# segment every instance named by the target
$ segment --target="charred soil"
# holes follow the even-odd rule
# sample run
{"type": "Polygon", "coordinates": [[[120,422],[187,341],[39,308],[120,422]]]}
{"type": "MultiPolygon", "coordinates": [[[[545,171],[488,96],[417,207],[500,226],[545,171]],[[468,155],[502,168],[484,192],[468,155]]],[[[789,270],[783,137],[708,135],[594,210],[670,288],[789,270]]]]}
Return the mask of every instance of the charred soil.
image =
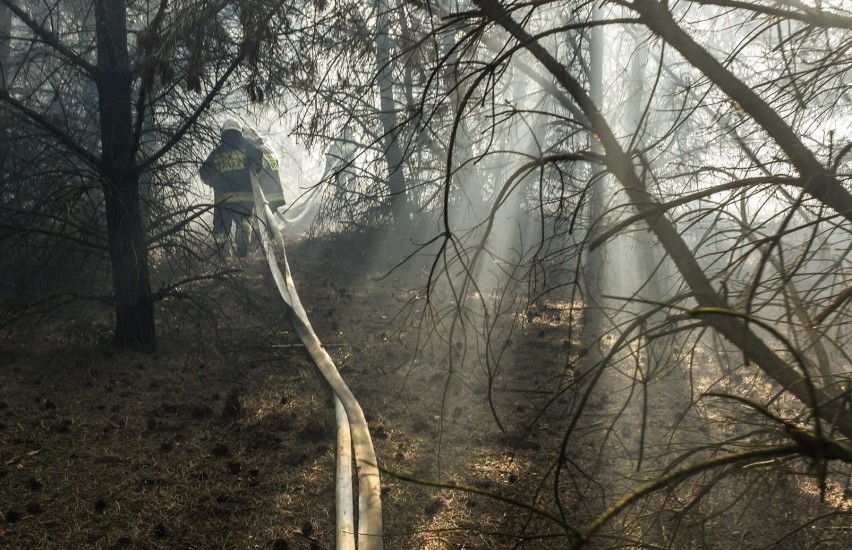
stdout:
{"type": "MultiPolygon", "coordinates": [[[[152,548],[305,549],[334,547],[334,418],[331,394],[287,323],[282,304],[259,253],[246,262],[229,264],[232,274],[195,282],[158,305],[159,352],[150,356],[116,351],[109,346],[109,310],[84,302],[29,318],[4,330],[0,353],[0,548],[152,548]]],[[[434,328],[450,317],[428,305],[423,290],[429,269],[413,262],[395,271],[380,254],[381,234],[351,234],[342,237],[304,240],[290,245],[289,259],[300,296],[316,331],[365,411],[383,473],[382,496],[387,548],[557,548],[566,546],[566,532],[536,510],[560,510],[568,524],[581,525],[601,511],[601,502],[610,501],[596,479],[621,460],[616,453],[603,454],[596,446],[609,407],[606,395],[594,397],[587,411],[589,420],[566,452],[562,445],[578,395],[569,385],[579,355],[571,328],[578,309],[567,303],[545,302],[518,311],[514,331],[505,339],[499,364],[465,360],[484,353],[458,330],[444,333],[434,328]],[[562,496],[553,491],[554,467],[561,460],[575,476],[562,496]]],[[[688,537],[672,538],[684,547],[734,547],[736,540],[767,544],[759,529],[783,534],[785,516],[745,524],[736,503],[729,508],[737,527],[714,528],[726,515],[700,521],[688,537]]],[[[689,522],[700,505],[676,511],[676,496],[647,504],[655,512],[671,509],[671,525],[689,522]]],[[[675,399],[655,404],[661,438],[675,421],[675,399]]],[[[798,530],[783,541],[792,549],[819,540],[822,531],[798,530]]],[[[768,482],[749,502],[770,506],[779,486],[768,482]]],[[[633,418],[612,438],[616,449],[641,429],[633,418]]],[[[625,524],[625,537],[643,538],[635,524],[625,524]]],[[[669,528],[659,519],[647,533],[669,528]]],[[[845,533],[835,539],[839,549],[846,543],[845,533]]],[[[793,497],[798,506],[815,501],[793,497]]]]}
{"type": "MultiPolygon", "coordinates": [[[[9,548],[334,548],[334,420],[331,394],[289,326],[264,262],[257,252],[248,262],[229,265],[236,273],[211,281],[197,283],[158,305],[159,352],[150,356],[118,351],[109,346],[109,309],[82,302],[23,320],[5,331],[0,349],[0,547],[9,548]]],[[[448,374],[446,362],[418,348],[428,330],[414,312],[426,271],[410,267],[393,272],[369,250],[377,236],[363,234],[334,239],[307,240],[291,245],[290,262],[300,295],[315,329],[366,412],[380,461],[389,471],[424,480],[455,480],[486,492],[521,498],[540,482],[530,465],[547,463],[538,435],[524,429],[534,412],[535,384],[509,389],[510,432],[499,430],[487,405],[485,384],[448,374]]],[[[382,479],[387,548],[511,547],[531,519],[510,506],[473,493],[438,489],[399,479],[387,472],[382,479]]],[[[563,340],[531,329],[530,338],[559,372],[563,340]]],[[[542,366],[538,380],[544,385],[548,375],[542,366]]]]}

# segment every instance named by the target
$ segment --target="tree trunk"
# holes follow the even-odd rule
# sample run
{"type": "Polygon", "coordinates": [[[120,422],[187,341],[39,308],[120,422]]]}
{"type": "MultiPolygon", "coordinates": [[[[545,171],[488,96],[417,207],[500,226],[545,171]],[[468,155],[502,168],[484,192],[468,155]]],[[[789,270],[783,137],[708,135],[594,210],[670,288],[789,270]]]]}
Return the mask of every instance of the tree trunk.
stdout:
{"type": "MultiPolygon", "coordinates": [[[[7,89],[7,79],[11,72],[10,62],[11,46],[11,18],[12,12],[4,5],[0,3],[0,90],[7,89]]],[[[9,111],[5,104],[0,107],[0,173],[2,173],[6,163],[9,148],[8,144],[10,120],[9,111]]]]}
{"type": "MultiPolygon", "coordinates": [[[[631,238],[635,251],[634,257],[642,287],[638,291],[639,298],[648,302],[661,302],[667,300],[665,268],[668,262],[661,252],[658,240],[645,224],[638,224],[633,227],[631,238]]],[[[644,110],[646,106],[645,79],[644,74],[649,55],[645,32],[635,28],[634,33],[635,48],[629,67],[630,80],[627,84],[629,92],[625,132],[633,137],[630,147],[640,149],[646,145],[644,137],[645,130],[644,126],[651,123],[649,119],[643,120],[644,110]]],[[[658,338],[650,338],[646,344],[647,375],[653,376],[660,371],[660,367],[670,363],[673,337],[667,336],[658,338]]],[[[663,326],[666,321],[664,311],[659,311],[648,318],[648,325],[652,330],[663,326]]]]}
{"type": "Polygon", "coordinates": [[[453,231],[468,231],[480,226],[489,213],[491,206],[485,203],[483,173],[481,167],[474,165],[474,142],[467,116],[459,111],[465,108],[462,103],[466,90],[464,83],[460,83],[458,78],[461,65],[461,55],[458,49],[454,32],[445,32],[440,43],[442,47],[441,56],[447,58],[443,75],[445,88],[451,108],[452,120],[460,119],[456,130],[455,145],[452,152],[453,164],[450,168],[453,174],[450,184],[454,187],[448,198],[452,202],[444,206],[450,209],[450,218],[453,231]]]}
{"type": "Polygon", "coordinates": [[[392,9],[387,1],[377,0],[376,5],[376,57],[378,76],[377,80],[380,97],[380,110],[379,115],[384,135],[383,144],[388,173],[387,183],[391,196],[394,226],[405,230],[410,215],[405,178],[403,170],[403,152],[399,142],[400,130],[393,88],[393,65],[391,57],[390,16],[392,9]]]}
{"type": "Polygon", "coordinates": [[[10,73],[9,61],[10,53],[11,16],[12,12],[4,5],[0,5],[0,89],[6,88],[6,81],[10,73]]]}
{"type": "Polygon", "coordinates": [[[139,201],[139,174],[135,164],[132,118],[131,76],[128,52],[125,0],[97,0],[95,6],[97,25],[97,50],[98,60],[96,82],[99,98],[99,109],[102,146],[101,183],[104,190],[109,249],[116,305],[116,321],[114,344],[120,347],[141,351],[155,351],[156,343],[153,309],[148,269],[147,249],[139,201]]]}
{"type": "MultiPolygon", "coordinates": [[[[583,312],[583,347],[592,350],[604,329],[606,317],[603,311],[603,299],[606,264],[606,245],[586,252],[583,266],[584,298],[585,304],[583,312]]],[[[593,240],[595,234],[603,230],[607,196],[607,176],[603,174],[603,167],[597,164],[591,164],[590,187],[586,208],[589,233],[587,241],[593,240]]],[[[603,62],[604,50],[603,27],[595,26],[589,30],[589,94],[598,109],[603,113],[603,62]]],[[[599,154],[603,152],[601,145],[593,135],[589,135],[589,148],[599,154]]],[[[593,19],[600,19],[599,8],[594,8],[593,19]]]]}

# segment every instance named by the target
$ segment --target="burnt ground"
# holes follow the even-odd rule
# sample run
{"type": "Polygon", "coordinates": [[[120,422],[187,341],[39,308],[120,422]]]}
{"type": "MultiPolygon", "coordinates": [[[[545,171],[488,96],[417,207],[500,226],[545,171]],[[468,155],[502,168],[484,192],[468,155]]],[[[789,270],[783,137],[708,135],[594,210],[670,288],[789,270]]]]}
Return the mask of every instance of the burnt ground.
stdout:
{"type": "MultiPolygon", "coordinates": [[[[180,299],[169,299],[158,307],[159,353],[147,356],[109,348],[110,311],[84,302],[14,325],[0,345],[0,548],[333,548],[335,432],[331,394],[288,325],[265,267],[258,257],[229,280],[191,284],[180,299]]],[[[526,434],[523,420],[536,413],[533,397],[547,395],[526,377],[504,380],[507,434],[498,428],[487,405],[482,377],[448,376],[446,344],[432,336],[434,355],[419,349],[428,336],[416,312],[421,296],[414,290],[426,273],[415,267],[384,277],[364,235],[340,240],[305,241],[291,246],[290,262],[302,300],[315,329],[365,410],[382,467],[424,480],[453,480],[486,492],[520,496],[535,489],[537,480],[528,465],[544,462],[541,439],[556,433],[526,434]]],[[[383,504],[387,548],[511,547],[528,520],[522,512],[483,496],[420,485],[383,475],[383,504]]],[[[564,367],[564,336],[531,328],[543,385],[564,367]]]]}
{"type": "MultiPolygon", "coordinates": [[[[334,547],[334,419],[331,393],[290,329],[263,262],[257,257],[228,279],[193,283],[159,306],[160,351],[152,356],[116,351],[109,347],[110,311],[83,302],[13,326],[0,343],[0,548],[224,548],[301,549],[334,547]]],[[[382,468],[386,549],[506,548],[555,548],[567,546],[558,526],[525,509],[485,495],[490,494],[553,510],[551,475],[570,416],[563,413],[577,395],[557,391],[571,373],[566,361],[576,357],[566,305],[551,303],[527,311],[503,353],[502,369],[490,388],[482,368],[456,371],[460,356],[475,348],[429,330],[431,317],[422,315],[424,267],[412,265],[386,276],[388,267],[372,249],[376,236],[351,235],[344,238],[302,241],[291,246],[289,257],[297,287],[315,329],[365,411],[382,468]],[[438,487],[435,481],[468,485],[469,492],[438,487]],[[486,398],[490,392],[501,429],[486,398]],[[394,472],[424,483],[395,478],[394,472]]],[[[697,520],[700,505],[677,517],[674,523],[696,522],[695,532],[672,547],[756,548],[786,533],[785,507],[772,523],[762,512],[773,503],[779,485],[769,478],[753,498],[735,500],[727,512],[697,520]],[[759,520],[743,524],[742,507],[759,506],[759,520]]],[[[580,437],[570,453],[577,473],[574,492],[597,497],[599,471],[620,458],[600,451],[580,437]]],[[[563,502],[568,520],[579,526],[600,511],[599,502],[563,502]]],[[[836,528],[834,524],[818,531],[796,530],[775,547],[802,548],[836,528]]],[[[588,435],[599,439],[598,418],[607,413],[607,395],[593,398],[588,435]]],[[[671,428],[675,398],[657,405],[659,430],[671,428]]],[[[638,428],[628,420],[613,439],[627,441],[638,428]]],[[[824,548],[844,548],[849,539],[838,536],[824,548]]],[[[642,538],[636,527],[626,523],[624,534],[642,538]]],[[[669,527],[654,524],[648,532],[657,536],[669,527]]],[[[676,495],[656,505],[669,507],[676,495]]]]}

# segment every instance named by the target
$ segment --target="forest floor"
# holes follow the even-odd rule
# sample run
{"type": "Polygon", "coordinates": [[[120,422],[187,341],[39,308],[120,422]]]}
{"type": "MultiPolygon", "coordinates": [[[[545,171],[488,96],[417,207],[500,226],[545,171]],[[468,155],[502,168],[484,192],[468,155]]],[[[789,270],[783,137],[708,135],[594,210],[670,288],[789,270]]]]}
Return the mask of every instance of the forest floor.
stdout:
{"type": "MultiPolygon", "coordinates": [[[[246,263],[229,263],[230,276],[180,286],[181,295],[158,304],[159,352],[149,356],[110,348],[111,313],[103,307],[84,302],[18,323],[0,335],[0,549],[94,549],[334,549],[334,415],[331,393],[288,324],[282,304],[259,252],[246,263]]],[[[704,424],[689,396],[669,382],[651,402],[652,416],[621,408],[612,388],[592,396],[567,450],[561,448],[578,395],[563,390],[578,356],[576,309],[565,303],[543,301],[522,313],[502,348],[499,372],[492,377],[470,354],[484,354],[463,326],[451,324],[452,310],[424,307],[429,264],[411,263],[395,271],[383,253],[381,234],[353,234],[291,243],[288,255],[296,285],[314,328],[365,411],[381,468],[385,549],[543,549],[568,547],[561,521],[581,526],[639,481],[634,452],[640,433],[649,450],[644,463],[651,475],[667,468],[674,426],[690,439],[685,456],[731,425],[727,418],[704,424]],[[564,496],[558,507],[553,491],[554,467],[563,452],[564,496]],[[545,518],[532,507],[565,516],[545,518]],[[466,486],[467,490],[445,488],[448,482],[466,486]]],[[[819,499],[786,473],[768,474],[745,486],[736,472],[716,479],[721,495],[711,502],[698,485],[682,487],[638,508],[632,519],[613,524],[613,535],[593,547],[637,547],[631,540],[668,540],[669,548],[847,548],[852,541],[848,502],[810,510],[819,499]],[[803,528],[790,519],[808,512],[825,519],[803,528]]]]}
{"type": "MultiPolygon", "coordinates": [[[[0,344],[0,548],[334,548],[334,420],[331,393],[288,325],[265,264],[258,253],[228,279],[194,283],[180,299],[168,299],[158,307],[159,352],[153,356],[117,351],[109,347],[110,311],[82,303],[12,327],[0,344]]],[[[556,452],[542,440],[558,436],[557,426],[526,430],[565,367],[565,335],[537,320],[515,336],[533,369],[502,376],[500,411],[509,411],[500,430],[488,406],[486,377],[449,375],[450,354],[458,352],[432,334],[434,353],[423,352],[428,330],[416,313],[424,298],[416,289],[425,282],[426,271],[412,266],[392,273],[372,248],[374,236],[353,235],[343,239],[308,240],[292,244],[289,256],[296,284],[313,326],[364,409],[381,465],[391,472],[383,474],[382,495],[387,548],[510,548],[517,542],[516,535],[537,522],[522,510],[475,493],[437,488],[398,479],[393,472],[425,480],[458,482],[479,491],[525,500],[540,490],[541,472],[556,452]]],[[[546,540],[532,547],[552,547],[546,540]]]]}

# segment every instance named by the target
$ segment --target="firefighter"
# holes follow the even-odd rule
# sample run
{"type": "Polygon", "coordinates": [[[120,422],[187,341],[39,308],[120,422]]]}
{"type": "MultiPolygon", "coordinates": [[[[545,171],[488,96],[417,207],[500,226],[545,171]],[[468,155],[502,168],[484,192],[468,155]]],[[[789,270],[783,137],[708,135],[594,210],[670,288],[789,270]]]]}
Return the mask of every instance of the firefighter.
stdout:
{"type": "Polygon", "coordinates": [[[276,157],[270,148],[264,144],[262,139],[253,128],[246,126],[244,133],[245,139],[252,145],[259,149],[262,155],[261,165],[258,175],[259,184],[273,212],[286,204],[284,197],[279,170],[279,163],[276,157]]]}
{"type": "Polygon", "coordinates": [[[350,192],[354,191],[354,187],[355,175],[353,171],[352,163],[357,149],[357,144],[354,139],[354,134],[351,129],[346,128],[343,133],[343,137],[333,141],[326,153],[326,166],[322,180],[331,175],[338,192],[350,192]]]}
{"type": "Polygon", "coordinates": [[[251,185],[251,174],[259,171],[261,156],[259,149],[243,138],[241,125],[236,120],[227,120],[222,126],[220,143],[209,155],[200,168],[199,172],[203,182],[214,189],[214,212],[213,235],[217,251],[223,259],[228,253],[226,245],[233,228],[236,235],[236,251],[238,257],[245,257],[248,253],[252,230],[253,195],[251,185]]]}

